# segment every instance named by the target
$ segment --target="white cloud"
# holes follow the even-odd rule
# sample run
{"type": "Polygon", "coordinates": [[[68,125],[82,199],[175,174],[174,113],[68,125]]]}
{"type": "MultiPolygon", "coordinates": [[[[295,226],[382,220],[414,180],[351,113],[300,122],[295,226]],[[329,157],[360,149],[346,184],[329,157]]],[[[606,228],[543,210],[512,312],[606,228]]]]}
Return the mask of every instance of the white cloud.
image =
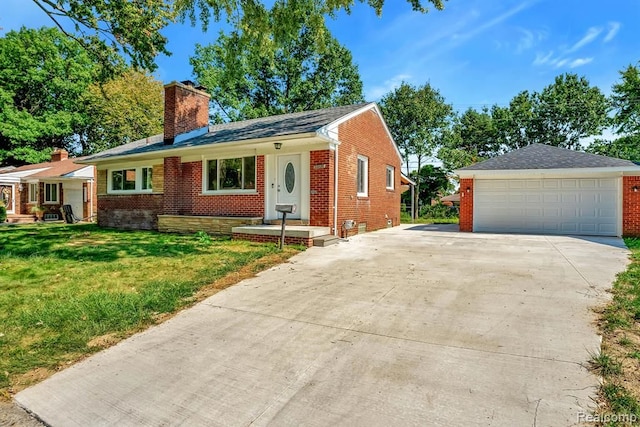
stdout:
{"type": "Polygon", "coordinates": [[[387,80],[381,85],[374,86],[374,87],[367,91],[366,96],[367,101],[376,101],[386,94],[390,92],[400,86],[402,82],[407,82],[413,77],[408,74],[398,74],[387,80]]]}
{"type": "Polygon", "coordinates": [[[592,56],[588,58],[578,58],[572,61],[569,65],[570,68],[574,68],[582,66],[587,64],[593,61],[593,60],[592,56]]]}
{"type": "Polygon", "coordinates": [[[617,22],[610,22],[609,25],[609,29],[603,41],[606,43],[610,42],[617,34],[621,27],[621,23],[617,22]]]}
{"type": "Polygon", "coordinates": [[[523,2],[500,15],[488,21],[483,24],[479,25],[474,29],[466,33],[458,34],[454,35],[454,40],[466,40],[474,37],[499,24],[503,22],[512,16],[517,14],[530,6],[530,2],[523,2]]]}
{"type": "Polygon", "coordinates": [[[559,68],[563,66],[569,62],[569,59],[553,59],[555,60],[551,61],[551,64],[555,65],[555,68],[559,68]]]}
{"type": "Polygon", "coordinates": [[[547,38],[547,32],[540,30],[530,30],[519,28],[518,30],[522,35],[520,38],[516,47],[516,53],[521,53],[532,48],[536,45],[541,41],[547,38]]]}
{"type": "Polygon", "coordinates": [[[533,65],[540,66],[538,65],[543,65],[549,63],[552,59],[554,53],[555,52],[551,51],[550,52],[545,55],[545,54],[541,53],[537,53],[536,56],[535,60],[533,61],[533,65]]]}
{"type": "Polygon", "coordinates": [[[603,31],[601,27],[590,27],[584,36],[570,48],[566,52],[568,53],[574,52],[589,44],[595,40],[601,33],[603,31]]]}

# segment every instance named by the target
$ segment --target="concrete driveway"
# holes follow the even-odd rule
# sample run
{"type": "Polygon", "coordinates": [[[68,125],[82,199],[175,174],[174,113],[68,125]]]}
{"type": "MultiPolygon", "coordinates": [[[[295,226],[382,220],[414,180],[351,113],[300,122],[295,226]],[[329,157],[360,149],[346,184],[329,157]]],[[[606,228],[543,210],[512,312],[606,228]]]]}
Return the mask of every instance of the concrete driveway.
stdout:
{"type": "Polygon", "coordinates": [[[17,395],[16,401],[52,426],[269,425],[381,425],[567,426],[577,423],[580,413],[590,410],[599,380],[584,368],[590,352],[597,352],[600,344],[590,308],[604,302],[615,274],[625,268],[628,253],[620,239],[450,233],[430,226],[405,226],[362,235],[328,248],[312,248],[286,263],[219,293],[170,320],[94,356],[17,395]]]}

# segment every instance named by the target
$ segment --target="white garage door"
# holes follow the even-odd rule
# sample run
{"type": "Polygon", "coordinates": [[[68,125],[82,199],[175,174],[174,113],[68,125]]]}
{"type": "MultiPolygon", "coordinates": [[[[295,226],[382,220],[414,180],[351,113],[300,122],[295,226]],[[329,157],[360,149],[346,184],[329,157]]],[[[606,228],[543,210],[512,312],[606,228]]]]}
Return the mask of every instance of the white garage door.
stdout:
{"type": "Polygon", "coordinates": [[[618,192],[619,182],[617,178],[605,179],[539,179],[517,180],[475,180],[474,185],[473,227],[475,231],[520,233],[594,235],[613,236],[617,235],[619,210],[618,205],[618,192]]]}

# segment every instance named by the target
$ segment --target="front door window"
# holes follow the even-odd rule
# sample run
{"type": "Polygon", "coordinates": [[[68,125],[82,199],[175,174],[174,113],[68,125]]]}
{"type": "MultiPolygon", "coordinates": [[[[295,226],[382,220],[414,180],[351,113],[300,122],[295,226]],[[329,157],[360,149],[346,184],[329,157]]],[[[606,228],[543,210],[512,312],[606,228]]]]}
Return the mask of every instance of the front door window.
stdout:
{"type": "Polygon", "coordinates": [[[14,192],[13,185],[0,185],[0,202],[6,207],[7,213],[14,213],[14,192]]]}

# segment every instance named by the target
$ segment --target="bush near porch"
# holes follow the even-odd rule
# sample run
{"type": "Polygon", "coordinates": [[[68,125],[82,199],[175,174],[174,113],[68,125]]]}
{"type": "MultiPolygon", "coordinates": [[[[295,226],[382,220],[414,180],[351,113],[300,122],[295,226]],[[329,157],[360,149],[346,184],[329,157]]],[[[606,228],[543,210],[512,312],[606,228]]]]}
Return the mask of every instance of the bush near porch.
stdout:
{"type": "Polygon", "coordinates": [[[302,249],[289,246],[281,253],[274,244],[260,244],[208,236],[204,232],[193,235],[175,235],[144,231],[127,232],[100,228],[92,224],[36,224],[20,226],[7,226],[0,228],[0,400],[10,398],[12,394],[50,375],[59,369],[166,318],[177,311],[269,266],[281,262],[302,249]]]}

